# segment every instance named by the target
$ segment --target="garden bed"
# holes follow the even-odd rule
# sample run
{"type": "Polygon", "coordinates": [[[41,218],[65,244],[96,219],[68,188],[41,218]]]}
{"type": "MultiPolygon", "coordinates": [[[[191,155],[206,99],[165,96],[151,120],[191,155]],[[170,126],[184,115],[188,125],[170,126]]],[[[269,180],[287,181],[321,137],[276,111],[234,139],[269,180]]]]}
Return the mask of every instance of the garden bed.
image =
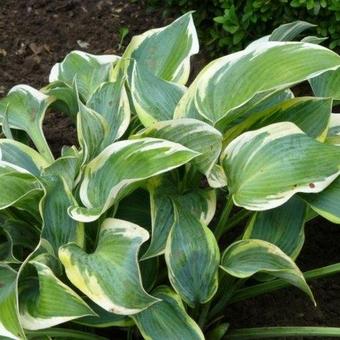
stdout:
{"type": "MultiPolygon", "coordinates": [[[[107,53],[120,54],[119,44],[121,39],[119,32],[121,28],[127,27],[129,32],[123,44],[129,41],[132,35],[143,32],[152,27],[163,26],[172,19],[163,19],[161,13],[155,12],[151,13],[141,5],[124,1],[110,0],[95,1],[61,0],[52,1],[44,0],[2,0],[0,7],[0,97],[4,96],[11,87],[19,83],[29,84],[38,88],[47,83],[49,71],[53,64],[60,60],[71,50],[82,49],[92,53],[107,53]]],[[[340,326],[340,274],[332,278],[311,282],[311,286],[318,304],[316,309],[304,294],[295,288],[291,288],[231,305],[226,312],[227,318],[233,327],[278,326],[340,326]]],[[[303,271],[335,263],[340,261],[339,241],[340,237],[340,227],[318,219],[306,227],[306,242],[297,263],[303,271]]],[[[47,116],[45,127],[45,134],[55,154],[63,144],[71,145],[75,142],[75,129],[69,120],[58,113],[50,112],[47,116]]]]}

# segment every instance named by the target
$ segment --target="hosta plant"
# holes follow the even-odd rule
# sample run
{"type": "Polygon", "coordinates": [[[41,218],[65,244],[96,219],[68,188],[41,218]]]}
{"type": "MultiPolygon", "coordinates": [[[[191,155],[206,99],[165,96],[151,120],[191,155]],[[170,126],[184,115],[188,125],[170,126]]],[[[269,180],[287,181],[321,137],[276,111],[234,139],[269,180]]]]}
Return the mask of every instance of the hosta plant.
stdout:
{"type": "Polygon", "coordinates": [[[302,290],[311,301],[311,309],[316,302],[306,281],[340,271],[340,263],[302,273],[295,263],[304,242],[304,230],[308,221],[319,215],[335,223],[340,223],[340,119],[331,109],[340,97],[340,55],[316,44],[291,40],[309,25],[300,21],[279,28],[275,33],[251,44],[245,50],[214,60],[202,70],[189,86],[190,57],[198,52],[198,42],[192,18],[189,12],[168,26],[134,37],[121,57],[73,51],[51,69],[49,85],[39,90],[26,85],[16,85],[0,103],[1,135],[0,148],[0,336],[5,339],[115,339],[119,338],[172,339],[246,339],[298,335],[339,336],[340,329],[317,327],[257,328],[235,330],[223,312],[227,305],[290,285],[302,290]],[[77,127],[77,146],[64,146],[59,154],[53,155],[45,138],[42,127],[45,113],[51,111],[67,114],[77,127]],[[290,88],[307,79],[316,96],[295,97],[290,88]],[[224,236],[237,225],[234,242],[224,236]]]}

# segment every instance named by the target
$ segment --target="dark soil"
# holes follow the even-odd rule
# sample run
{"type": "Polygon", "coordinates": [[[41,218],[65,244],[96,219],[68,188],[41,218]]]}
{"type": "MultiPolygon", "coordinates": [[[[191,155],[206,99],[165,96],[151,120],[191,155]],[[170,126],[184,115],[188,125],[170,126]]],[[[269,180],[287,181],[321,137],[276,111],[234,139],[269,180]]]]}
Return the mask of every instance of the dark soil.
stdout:
{"type": "MultiPolygon", "coordinates": [[[[39,88],[46,84],[50,68],[70,51],[76,49],[85,50],[79,45],[88,44],[86,51],[93,53],[109,53],[120,54],[119,45],[120,38],[119,31],[122,27],[127,27],[130,31],[123,44],[124,46],[129,41],[132,35],[143,32],[148,29],[161,26],[169,22],[171,18],[163,19],[161,13],[148,11],[140,2],[115,0],[0,0],[0,97],[5,95],[14,84],[25,83],[39,88]]],[[[307,297],[294,288],[290,288],[235,304],[225,311],[232,328],[263,326],[340,326],[340,275],[331,278],[315,281],[310,283],[319,306],[314,307],[307,297]]],[[[298,260],[298,264],[303,271],[333,263],[340,262],[339,242],[340,238],[340,227],[321,220],[306,227],[306,242],[301,255],[298,260]]],[[[70,121],[57,113],[49,112],[44,127],[47,138],[55,153],[61,146],[75,143],[75,130],[70,121]]],[[[111,339],[119,339],[120,335],[114,335],[111,339]]]]}
{"type": "MultiPolygon", "coordinates": [[[[152,13],[137,2],[120,0],[0,0],[0,97],[5,95],[10,88],[17,84],[28,84],[39,89],[48,83],[48,76],[52,66],[63,59],[67,53],[73,50],[83,50],[96,54],[121,54],[126,44],[133,35],[141,33],[150,28],[163,26],[170,22],[172,18],[162,19],[161,13],[152,13]],[[119,43],[121,39],[120,29],[127,27],[129,31],[120,49],[119,43]],[[85,49],[81,47],[87,45],[85,49]]],[[[48,140],[54,154],[59,154],[61,145],[76,144],[75,132],[69,119],[56,113],[47,113],[47,118],[44,128],[48,140]]]]}

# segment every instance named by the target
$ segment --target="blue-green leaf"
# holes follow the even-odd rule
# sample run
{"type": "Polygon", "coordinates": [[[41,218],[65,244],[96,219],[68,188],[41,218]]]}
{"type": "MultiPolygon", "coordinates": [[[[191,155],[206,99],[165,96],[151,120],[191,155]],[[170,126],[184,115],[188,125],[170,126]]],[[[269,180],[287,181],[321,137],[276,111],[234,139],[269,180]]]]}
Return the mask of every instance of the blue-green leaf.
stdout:
{"type": "Polygon", "coordinates": [[[167,242],[165,250],[165,259],[168,267],[169,279],[172,285],[181,298],[191,306],[208,302],[213,297],[217,290],[218,284],[218,267],[220,259],[220,255],[217,242],[211,230],[187,209],[183,209],[180,205],[174,203],[175,221],[171,229],[167,242]]]}

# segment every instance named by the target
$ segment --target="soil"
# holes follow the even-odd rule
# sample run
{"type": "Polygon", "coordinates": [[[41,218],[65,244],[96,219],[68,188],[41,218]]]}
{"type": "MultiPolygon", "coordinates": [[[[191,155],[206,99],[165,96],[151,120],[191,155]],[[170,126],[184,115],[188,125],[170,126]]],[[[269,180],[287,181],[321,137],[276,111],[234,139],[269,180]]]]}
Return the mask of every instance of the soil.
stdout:
{"type": "MultiPolygon", "coordinates": [[[[126,27],[130,30],[123,42],[125,46],[132,36],[151,28],[162,26],[170,22],[172,18],[163,18],[161,11],[151,12],[139,1],[101,0],[0,0],[0,97],[5,95],[12,86],[23,83],[39,88],[47,83],[49,72],[53,64],[61,60],[71,50],[85,50],[94,54],[109,53],[120,54],[122,49],[119,48],[120,36],[120,29],[126,27]]],[[[294,287],[231,305],[225,312],[232,328],[268,326],[340,326],[340,275],[337,276],[312,282],[311,286],[319,306],[315,308],[305,295],[294,287]]],[[[306,228],[306,243],[297,262],[301,269],[305,270],[340,262],[339,242],[340,238],[340,227],[319,219],[306,228]]],[[[54,112],[48,112],[44,126],[45,134],[56,155],[62,145],[70,145],[75,143],[75,129],[68,118],[54,112]]],[[[200,67],[204,58],[200,57],[194,64],[194,73],[200,67]]],[[[120,335],[116,332],[112,339],[119,339],[120,335]]]]}

